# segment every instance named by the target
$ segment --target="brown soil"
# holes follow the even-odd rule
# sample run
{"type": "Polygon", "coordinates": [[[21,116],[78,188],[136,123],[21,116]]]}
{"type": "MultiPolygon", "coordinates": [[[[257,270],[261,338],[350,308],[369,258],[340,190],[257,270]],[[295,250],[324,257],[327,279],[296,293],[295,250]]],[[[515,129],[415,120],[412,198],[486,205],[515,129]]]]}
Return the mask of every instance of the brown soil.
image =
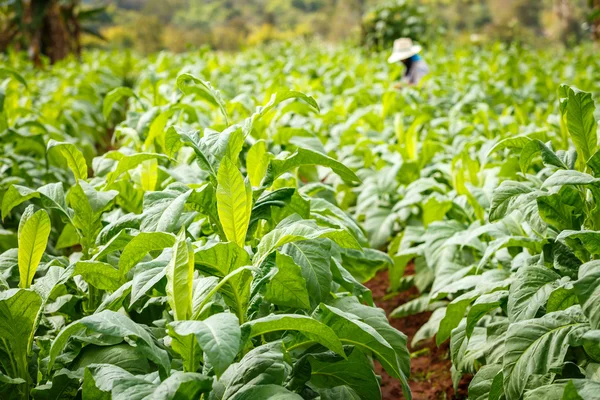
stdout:
{"type": "MultiPolygon", "coordinates": [[[[421,343],[415,348],[410,347],[410,343],[416,332],[430,318],[431,312],[426,312],[399,319],[390,319],[390,324],[408,336],[408,344],[411,354],[411,375],[409,379],[409,383],[414,400],[467,399],[467,390],[471,377],[463,377],[456,392],[453,388],[450,369],[451,365],[448,342],[438,347],[433,339],[421,343]]],[[[391,297],[386,297],[389,283],[387,271],[380,271],[373,279],[365,284],[371,289],[375,303],[389,315],[396,307],[420,295],[416,288],[403,292],[391,297]]],[[[391,377],[379,367],[377,371],[382,377],[382,392],[384,400],[390,400],[403,399],[400,383],[391,377]]],[[[415,272],[413,266],[409,264],[406,273],[410,275],[415,272]]]]}

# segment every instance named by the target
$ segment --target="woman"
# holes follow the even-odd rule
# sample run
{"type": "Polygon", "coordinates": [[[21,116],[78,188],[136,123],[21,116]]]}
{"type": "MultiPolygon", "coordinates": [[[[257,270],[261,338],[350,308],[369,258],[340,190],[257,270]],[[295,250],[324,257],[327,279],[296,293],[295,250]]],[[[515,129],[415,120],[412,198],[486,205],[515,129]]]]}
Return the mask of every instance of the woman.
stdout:
{"type": "Polygon", "coordinates": [[[417,85],[423,77],[429,73],[429,69],[426,63],[418,53],[422,50],[422,47],[414,44],[410,38],[401,38],[394,41],[393,51],[388,60],[389,63],[396,63],[400,61],[407,67],[401,83],[395,86],[400,87],[403,85],[417,85]]]}

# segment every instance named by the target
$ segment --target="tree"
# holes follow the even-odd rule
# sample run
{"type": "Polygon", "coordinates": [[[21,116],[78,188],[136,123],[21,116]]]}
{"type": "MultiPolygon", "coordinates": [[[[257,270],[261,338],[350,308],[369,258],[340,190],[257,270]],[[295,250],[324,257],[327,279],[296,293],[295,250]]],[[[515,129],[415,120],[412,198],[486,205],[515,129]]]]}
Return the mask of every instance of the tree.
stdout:
{"type": "Polygon", "coordinates": [[[5,51],[11,44],[18,50],[27,50],[30,57],[36,65],[41,65],[41,56],[46,55],[52,63],[64,58],[70,54],[81,55],[81,34],[86,33],[102,37],[99,33],[91,28],[83,26],[84,22],[96,19],[101,16],[105,16],[104,8],[85,9],[81,7],[80,0],[11,0],[3,3],[0,14],[0,33],[2,33],[0,41],[0,51],[5,51]]]}
{"type": "Polygon", "coordinates": [[[600,0],[590,0],[589,2],[591,9],[591,13],[590,17],[592,25],[592,33],[594,40],[600,41],[600,0]]]}

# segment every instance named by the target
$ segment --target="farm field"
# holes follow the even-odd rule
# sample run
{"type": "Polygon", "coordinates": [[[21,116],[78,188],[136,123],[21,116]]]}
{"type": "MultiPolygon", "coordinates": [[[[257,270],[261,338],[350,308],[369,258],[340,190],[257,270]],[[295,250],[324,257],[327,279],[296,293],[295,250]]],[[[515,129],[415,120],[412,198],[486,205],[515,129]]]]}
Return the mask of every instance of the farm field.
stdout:
{"type": "Polygon", "coordinates": [[[0,57],[0,399],[449,399],[600,399],[600,147],[598,142],[600,55],[595,46],[533,49],[491,43],[472,47],[431,46],[425,53],[432,71],[419,86],[394,89],[403,68],[385,63],[387,54],[369,54],[351,46],[274,44],[229,54],[202,50],[181,54],[161,53],[145,58],[125,52],[87,51],[80,62],[66,59],[40,71],[15,52],[0,57]]]}

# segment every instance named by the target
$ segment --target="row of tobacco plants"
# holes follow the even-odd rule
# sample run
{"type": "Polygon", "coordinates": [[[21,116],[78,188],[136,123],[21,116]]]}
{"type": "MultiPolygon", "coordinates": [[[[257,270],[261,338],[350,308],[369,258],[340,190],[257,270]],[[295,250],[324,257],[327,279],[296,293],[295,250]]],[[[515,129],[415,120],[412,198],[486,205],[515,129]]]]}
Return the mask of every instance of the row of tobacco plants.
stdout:
{"type": "Polygon", "coordinates": [[[9,248],[0,255],[0,384],[4,398],[65,399],[298,399],[381,398],[374,362],[381,364],[387,373],[403,383],[406,397],[411,397],[406,381],[410,371],[405,335],[390,326],[382,310],[374,308],[370,292],[346,268],[370,264],[373,258],[387,260],[386,254],[369,248],[366,236],[354,220],[334,204],[318,195],[339,181],[352,188],[361,182],[353,171],[312,144],[295,143],[293,132],[277,143],[267,133],[277,120],[294,115],[308,119],[320,112],[315,99],[300,92],[278,87],[264,103],[247,99],[248,110],[235,110],[240,103],[228,102],[207,82],[185,72],[164,85],[152,75],[147,81],[155,90],[149,94],[140,87],[112,86],[100,74],[118,72],[66,64],[52,71],[92,69],[80,82],[48,81],[33,83],[14,69],[3,68],[3,193],[1,211],[4,223],[2,246],[9,248]],[[103,129],[114,137],[102,144],[95,135],[103,129]],[[125,118],[113,131],[112,121],[125,118]],[[61,104],[67,98],[76,98],[73,104],[61,104]]]}
{"type": "Polygon", "coordinates": [[[402,69],[353,49],[277,46],[228,55],[210,53],[160,54],[146,60],[124,54],[88,53],[81,64],[67,60],[42,73],[30,70],[16,54],[0,61],[0,212],[0,388],[7,398],[206,399],[381,399],[374,362],[401,382],[408,399],[409,357],[405,335],[392,328],[363,283],[387,267],[391,293],[417,286],[420,296],[394,310],[393,318],[431,310],[432,316],[413,339],[412,347],[434,336],[439,345],[449,340],[455,384],[465,374],[474,375],[469,388],[469,399],[598,399],[600,376],[600,236],[600,160],[593,94],[600,90],[600,61],[591,48],[527,50],[494,46],[475,49],[430,48],[426,55],[433,71],[420,88],[392,89],[402,69]],[[404,274],[412,262],[415,274],[404,274]]]}

